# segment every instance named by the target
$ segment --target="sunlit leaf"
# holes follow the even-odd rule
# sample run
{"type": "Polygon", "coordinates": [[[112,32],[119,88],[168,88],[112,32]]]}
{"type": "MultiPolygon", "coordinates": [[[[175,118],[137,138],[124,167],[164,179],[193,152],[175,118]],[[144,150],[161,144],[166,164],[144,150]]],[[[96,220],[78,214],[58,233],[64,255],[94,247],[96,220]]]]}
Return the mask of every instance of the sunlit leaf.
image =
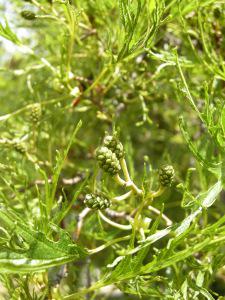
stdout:
{"type": "Polygon", "coordinates": [[[14,243],[9,240],[8,245],[4,245],[0,246],[0,268],[1,272],[12,273],[23,273],[43,270],[47,268],[63,264],[80,259],[87,254],[83,247],[72,242],[72,241],[66,232],[64,232],[58,228],[59,236],[59,241],[54,241],[47,237],[44,233],[36,231],[30,227],[30,225],[25,223],[19,216],[12,211],[1,206],[0,211],[0,216],[1,226],[8,235],[12,237],[13,235],[19,238],[14,243]]]}

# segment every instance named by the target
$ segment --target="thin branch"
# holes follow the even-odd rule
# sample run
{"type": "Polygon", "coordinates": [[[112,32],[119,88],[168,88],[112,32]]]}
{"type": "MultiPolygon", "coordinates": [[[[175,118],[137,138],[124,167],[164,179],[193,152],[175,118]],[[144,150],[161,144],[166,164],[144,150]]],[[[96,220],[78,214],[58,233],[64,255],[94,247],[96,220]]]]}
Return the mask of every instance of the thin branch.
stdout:
{"type": "Polygon", "coordinates": [[[161,215],[163,220],[165,221],[167,226],[171,226],[173,224],[172,220],[168,218],[165,214],[161,213],[161,211],[154,207],[150,206],[148,206],[148,209],[157,214],[157,215],[161,215]]]}
{"type": "Polygon", "coordinates": [[[131,191],[128,192],[120,196],[117,196],[112,199],[113,200],[118,201],[122,201],[126,199],[132,195],[133,193],[132,189],[131,191]]]}
{"type": "Polygon", "coordinates": [[[127,213],[123,211],[124,212],[118,212],[110,209],[106,209],[105,211],[107,215],[111,217],[112,218],[123,218],[129,221],[130,222],[134,221],[133,220],[133,218],[129,215],[125,214],[127,213]]]}
{"type": "Polygon", "coordinates": [[[98,211],[99,215],[102,219],[103,220],[107,223],[114,227],[118,228],[122,230],[131,230],[132,228],[132,226],[130,225],[125,225],[117,223],[113,221],[112,221],[105,216],[101,211],[98,211]]]}
{"type": "Polygon", "coordinates": [[[124,187],[125,185],[126,187],[126,181],[123,180],[119,175],[120,174],[116,174],[114,177],[115,181],[120,185],[124,187]]]}
{"type": "Polygon", "coordinates": [[[122,170],[124,174],[125,179],[127,182],[131,181],[130,175],[127,167],[126,161],[123,157],[120,161],[120,163],[122,170]]]}
{"type": "Polygon", "coordinates": [[[121,237],[108,242],[94,249],[88,250],[89,254],[91,255],[99,252],[112,245],[121,241],[129,240],[130,239],[130,235],[126,235],[128,236],[121,237]]]}
{"type": "Polygon", "coordinates": [[[91,210],[90,208],[85,208],[78,216],[78,220],[75,236],[76,241],[79,238],[80,234],[83,224],[84,219],[91,210]]]}

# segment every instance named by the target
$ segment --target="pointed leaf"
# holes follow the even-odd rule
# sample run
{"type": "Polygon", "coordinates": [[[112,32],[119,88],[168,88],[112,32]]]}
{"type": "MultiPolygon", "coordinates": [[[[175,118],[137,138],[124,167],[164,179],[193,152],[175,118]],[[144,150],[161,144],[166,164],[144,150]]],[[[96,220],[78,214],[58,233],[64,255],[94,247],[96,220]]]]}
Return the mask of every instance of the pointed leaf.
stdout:
{"type": "Polygon", "coordinates": [[[34,271],[40,271],[50,267],[60,265],[75,260],[77,260],[87,255],[86,249],[74,243],[73,242],[65,231],[57,227],[57,231],[59,234],[59,240],[56,242],[47,237],[44,233],[36,231],[30,228],[30,226],[23,221],[16,213],[2,206],[0,209],[0,221],[1,227],[7,234],[11,238],[8,243],[0,246],[0,271],[7,273],[24,273],[34,271]],[[16,239],[11,239],[16,236],[16,239]]]}
{"type": "Polygon", "coordinates": [[[206,193],[202,194],[201,193],[200,200],[201,198],[200,202],[203,207],[207,208],[211,206],[215,201],[217,197],[220,193],[222,190],[222,182],[220,181],[218,181],[215,185],[210,188],[206,193]]]}

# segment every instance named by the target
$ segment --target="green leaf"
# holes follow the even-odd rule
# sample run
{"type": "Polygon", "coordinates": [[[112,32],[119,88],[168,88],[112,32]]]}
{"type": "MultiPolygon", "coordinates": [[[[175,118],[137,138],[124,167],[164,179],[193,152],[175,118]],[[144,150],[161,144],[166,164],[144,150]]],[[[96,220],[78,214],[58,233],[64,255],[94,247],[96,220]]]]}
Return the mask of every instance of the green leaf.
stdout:
{"type": "Polygon", "coordinates": [[[210,162],[208,158],[203,157],[199,152],[199,151],[196,146],[192,141],[188,131],[187,128],[187,126],[184,121],[182,117],[181,116],[179,124],[180,126],[181,132],[190,150],[200,164],[211,172],[215,174],[218,178],[221,176],[221,162],[219,163],[210,162]]]}
{"type": "Polygon", "coordinates": [[[146,246],[154,243],[165,236],[167,236],[171,231],[171,227],[167,227],[167,228],[160,230],[157,232],[149,236],[144,240],[141,242],[146,246]]]}
{"type": "Polygon", "coordinates": [[[200,202],[203,207],[207,208],[211,206],[215,201],[217,197],[220,193],[222,190],[222,183],[220,180],[206,192],[200,195],[200,202]]]}
{"type": "Polygon", "coordinates": [[[204,273],[201,271],[199,271],[199,272],[196,279],[196,284],[198,287],[202,287],[202,286],[204,282],[204,273]]]}
{"type": "Polygon", "coordinates": [[[17,45],[21,45],[21,43],[17,36],[16,35],[11,29],[9,26],[9,25],[6,19],[5,20],[5,25],[4,27],[2,23],[0,23],[0,36],[1,36],[6,39],[12,42],[17,45]]]}
{"type": "Polygon", "coordinates": [[[66,216],[72,207],[74,203],[78,197],[79,195],[83,190],[89,178],[88,175],[75,189],[74,195],[71,201],[68,204],[68,201],[65,201],[62,206],[59,212],[58,211],[54,217],[54,223],[59,224],[62,219],[66,216]]]}
{"type": "Polygon", "coordinates": [[[223,133],[224,135],[225,131],[225,106],[223,106],[222,111],[220,117],[220,122],[223,133]]]}
{"type": "Polygon", "coordinates": [[[139,0],[137,2],[137,7],[135,12],[135,10],[131,5],[129,1],[124,0],[120,0],[119,3],[121,20],[124,28],[125,34],[123,46],[118,55],[118,61],[122,60],[123,58],[129,54],[130,49],[130,45],[132,41],[137,25],[141,10],[141,1],[139,0]]]}
{"type": "Polygon", "coordinates": [[[74,243],[73,242],[65,231],[55,226],[55,228],[59,235],[59,240],[56,242],[47,237],[44,233],[31,229],[29,224],[27,224],[13,211],[1,206],[0,209],[0,218],[1,230],[6,236],[10,238],[8,242],[0,245],[0,271],[6,273],[23,273],[43,270],[47,268],[67,263],[71,261],[78,260],[87,255],[86,249],[74,243]]]}
{"type": "Polygon", "coordinates": [[[214,300],[215,298],[204,288],[199,288],[200,293],[207,299],[210,300],[214,300]]]}
{"type": "Polygon", "coordinates": [[[196,197],[196,202],[198,202],[198,208],[193,211],[190,215],[186,217],[176,229],[175,232],[176,236],[180,236],[182,234],[186,231],[187,231],[191,224],[202,211],[202,207],[207,208],[211,206],[215,202],[216,198],[222,190],[222,183],[223,182],[219,181],[207,191],[198,195],[198,197],[196,197]]]}
{"type": "Polygon", "coordinates": [[[81,127],[82,125],[82,121],[80,120],[73,131],[73,132],[69,140],[68,146],[67,147],[64,151],[63,153],[57,153],[57,157],[56,160],[57,160],[56,164],[54,168],[54,172],[52,178],[52,182],[51,187],[49,192],[48,188],[49,190],[49,187],[47,187],[47,193],[46,201],[47,211],[48,213],[51,211],[54,200],[57,187],[60,174],[64,164],[70,148],[72,144],[77,133],[81,127]]]}
{"type": "Polygon", "coordinates": [[[194,211],[194,212],[184,219],[175,231],[176,236],[178,236],[184,233],[189,228],[191,224],[200,213],[201,213],[202,209],[200,206],[198,209],[194,211]]]}

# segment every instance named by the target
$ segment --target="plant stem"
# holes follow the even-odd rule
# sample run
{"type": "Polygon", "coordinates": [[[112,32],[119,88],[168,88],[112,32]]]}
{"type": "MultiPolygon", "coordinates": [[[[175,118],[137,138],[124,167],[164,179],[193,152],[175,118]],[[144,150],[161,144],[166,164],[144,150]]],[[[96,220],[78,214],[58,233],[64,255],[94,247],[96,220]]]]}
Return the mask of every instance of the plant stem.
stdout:
{"type": "Polygon", "coordinates": [[[146,200],[142,199],[142,201],[135,215],[133,225],[132,232],[133,240],[131,242],[130,246],[134,247],[135,236],[136,232],[139,228],[139,224],[141,213],[143,209],[146,204],[146,200]]]}
{"type": "Polygon", "coordinates": [[[94,249],[88,250],[89,254],[92,255],[101,251],[112,245],[121,241],[129,240],[130,239],[130,235],[126,235],[128,236],[120,237],[118,238],[110,241],[94,249]]]}
{"type": "Polygon", "coordinates": [[[166,223],[167,226],[171,226],[173,224],[172,220],[171,220],[164,214],[160,212],[161,211],[156,208],[152,206],[148,206],[149,211],[150,210],[158,215],[160,215],[161,213],[162,218],[166,223]]]}
{"type": "Polygon", "coordinates": [[[86,216],[91,210],[90,208],[85,208],[78,216],[78,220],[75,236],[77,241],[78,237],[79,239],[80,234],[83,224],[84,219],[86,216]]]}
{"type": "Polygon", "coordinates": [[[41,5],[35,0],[31,0],[32,3],[36,6],[42,11],[43,11],[43,12],[48,14],[48,12],[45,8],[45,7],[41,5]]]}
{"type": "Polygon", "coordinates": [[[106,222],[112,226],[118,228],[122,230],[131,230],[132,228],[132,226],[130,225],[124,225],[116,223],[117,222],[112,221],[105,216],[101,211],[98,211],[100,217],[106,222]]]}
{"type": "Polygon", "coordinates": [[[119,201],[122,201],[126,199],[132,195],[133,191],[131,189],[130,191],[120,196],[115,197],[111,200],[119,201]]]}
{"type": "MultiPolygon", "coordinates": [[[[31,104],[29,104],[11,113],[10,113],[0,116],[0,122],[3,121],[5,121],[10,118],[28,110],[33,107],[33,103],[31,104]]],[[[42,106],[46,106],[50,104],[52,104],[63,101],[67,100],[72,99],[72,97],[67,95],[66,96],[62,96],[58,98],[47,100],[46,100],[42,102],[41,103],[42,106]]]]}
{"type": "Polygon", "coordinates": [[[160,186],[158,190],[156,192],[152,191],[148,194],[146,199],[151,198],[151,199],[154,198],[161,196],[164,192],[165,191],[165,187],[161,186],[160,186]]]}
{"type": "Polygon", "coordinates": [[[137,187],[132,180],[128,181],[123,180],[119,175],[120,174],[116,174],[114,177],[115,181],[121,186],[129,188],[130,187],[133,191],[139,195],[142,195],[143,194],[142,190],[137,187]]]}
{"type": "Polygon", "coordinates": [[[142,195],[143,193],[143,191],[137,187],[134,183],[133,181],[131,187],[133,190],[133,191],[137,193],[138,195],[142,195]]]}
{"type": "Polygon", "coordinates": [[[130,176],[127,166],[126,160],[123,157],[121,160],[120,158],[120,163],[122,170],[123,171],[126,182],[126,186],[129,187],[131,187],[134,192],[140,195],[143,193],[142,190],[137,187],[131,179],[130,176]]]}
{"type": "Polygon", "coordinates": [[[130,175],[127,167],[126,161],[123,157],[121,160],[120,158],[120,163],[122,170],[124,174],[125,180],[127,181],[131,181],[130,175]]]}
{"type": "Polygon", "coordinates": [[[92,84],[85,90],[83,94],[86,94],[92,90],[99,82],[102,78],[104,75],[105,77],[105,75],[110,68],[110,66],[106,66],[100,73],[92,84]]]}
{"type": "Polygon", "coordinates": [[[121,186],[126,186],[126,181],[123,180],[119,175],[120,174],[116,174],[114,177],[115,181],[121,186]]]}

